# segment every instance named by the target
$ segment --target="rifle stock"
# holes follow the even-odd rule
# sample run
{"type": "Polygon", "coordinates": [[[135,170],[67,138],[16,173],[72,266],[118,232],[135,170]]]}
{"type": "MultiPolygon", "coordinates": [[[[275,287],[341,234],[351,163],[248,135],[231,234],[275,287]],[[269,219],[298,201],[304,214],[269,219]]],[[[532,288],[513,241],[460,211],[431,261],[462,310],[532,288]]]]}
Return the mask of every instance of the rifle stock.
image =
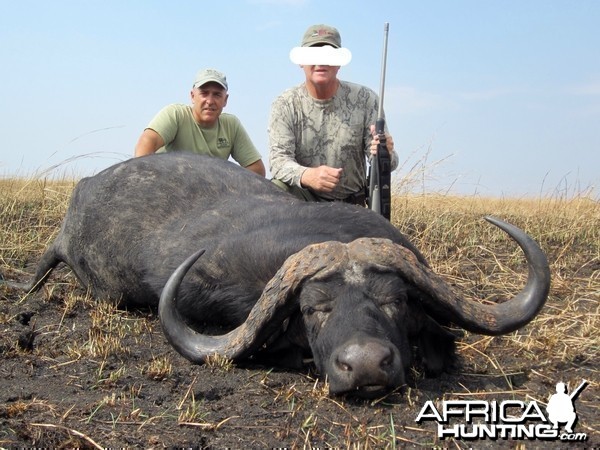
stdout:
{"type": "Polygon", "coordinates": [[[391,162],[384,131],[385,125],[384,119],[380,117],[376,123],[376,131],[379,137],[379,142],[377,152],[377,163],[379,175],[379,185],[380,197],[379,201],[380,205],[380,209],[379,213],[384,216],[389,221],[391,217],[391,162]]]}

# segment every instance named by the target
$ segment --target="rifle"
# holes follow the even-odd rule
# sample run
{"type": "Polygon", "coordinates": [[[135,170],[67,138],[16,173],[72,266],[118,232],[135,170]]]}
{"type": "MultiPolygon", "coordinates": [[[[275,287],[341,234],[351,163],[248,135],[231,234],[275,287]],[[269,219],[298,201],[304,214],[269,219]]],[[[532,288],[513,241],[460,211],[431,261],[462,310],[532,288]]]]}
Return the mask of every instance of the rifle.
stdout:
{"type": "Polygon", "coordinates": [[[588,381],[584,379],[580,384],[569,396],[572,401],[573,401],[578,397],[581,392],[589,383],[588,381]]]}
{"type": "Polygon", "coordinates": [[[390,156],[387,146],[385,134],[385,121],[383,117],[383,108],[388,36],[389,27],[389,23],[384,23],[384,38],[382,64],[379,101],[378,110],[378,117],[376,121],[376,132],[379,138],[379,142],[375,158],[371,157],[368,178],[369,189],[368,196],[368,204],[370,209],[382,215],[388,220],[390,220],[391,204],[391,163],[390,156]]]}

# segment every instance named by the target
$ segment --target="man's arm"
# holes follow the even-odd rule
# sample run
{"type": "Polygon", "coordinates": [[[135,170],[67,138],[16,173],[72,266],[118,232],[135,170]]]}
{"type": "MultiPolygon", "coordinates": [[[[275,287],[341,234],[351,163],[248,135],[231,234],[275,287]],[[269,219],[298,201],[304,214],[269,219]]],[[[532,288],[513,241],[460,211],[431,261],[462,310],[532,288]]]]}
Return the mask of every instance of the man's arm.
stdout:
{"type": "Polygon", "coordinates": [[[292,186],[302,187],[301,179],[307,168],[298,163],[296,157],[296,138],[294,130],[292,106],[291,101],[283,96],[279,96],[273,103],[271,109],[268,128],[269,148],[269,163],[272,177],[292,186]]]}
{"type": "Polygon", "coordinates": [[[259,160],[245,167],[247,169],[263,177],[265,177],[266,173],[266,170],[263,162],[260,158],[259,160]]]}
{"type": "Polygon", "coordinates": [[[266,170],[260,154],[254,145],[247,132],[239,119],[235,116],[230,114],[220,116],[223,118],[223,124],[229,124],[227,128],[232,130],[231,132],[233,143],[233,147],[230,156],[241,166],[263,177],[266,177],[266,170]]]}
{"type": "Polygon", "coordinates": [[[136,145],[135,150],[134,156],[137,157],[152,154],[156,152],[160,148],[164,145],[164,141],[162,137],[155,131],[151,129],[147,128],[143,132],[138,141],[136,145]]]}

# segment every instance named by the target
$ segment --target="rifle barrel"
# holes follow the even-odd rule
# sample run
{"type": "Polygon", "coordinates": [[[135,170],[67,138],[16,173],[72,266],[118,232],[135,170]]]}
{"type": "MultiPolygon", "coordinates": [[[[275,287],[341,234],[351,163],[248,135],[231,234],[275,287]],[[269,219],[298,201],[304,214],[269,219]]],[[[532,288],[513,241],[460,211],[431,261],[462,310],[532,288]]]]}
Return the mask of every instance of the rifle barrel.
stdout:
{"type": "Polygon", "coordinates": [[[570,395],[571,400],[575,400],[575,399],[587,385],[588,383],[588,381],[584,379],[580,384],[570,395]]]}
{"type": "Polygon", "coordinates": [[[388,35],[389,31],[389,24],[387,21],[384,25],[384,40],[383,47],[382,62],[380,84],[380,90],[378,110],[378,118],[383,118],[384,91],[385,87],[386,66],[387,56],[388,35]]]}

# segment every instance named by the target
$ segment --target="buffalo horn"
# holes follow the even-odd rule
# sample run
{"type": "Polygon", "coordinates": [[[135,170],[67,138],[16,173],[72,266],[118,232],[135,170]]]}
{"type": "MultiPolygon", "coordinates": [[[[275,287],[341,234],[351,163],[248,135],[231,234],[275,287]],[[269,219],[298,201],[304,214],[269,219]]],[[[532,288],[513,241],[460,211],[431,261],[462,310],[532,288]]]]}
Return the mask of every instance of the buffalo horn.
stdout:
{"type": "Polygon", "coordinates": [[[513,298],[502,303],[483,304],[475,300],[465,299],[455,293],[448,283],[426,266],[417,261],[413,253],[404,248],[382,239],[360,239],[351,243],[350,258],[363,259],[381,267],[387,267],[396,271],[411,284],[425,294],[422,298],[424,307],[431,316],[441,323],[451,322],[469,331],[489,335],[499,335],[509,333],[529,323],[539,312],[545,303],[550,289],[550,271],[545,254],[534,240],[517,227],[492,217],[485,217],[489,222],[502,229],[514,239],[524,252],[528,266],[528,278],[525,287],[513,298]]]}

